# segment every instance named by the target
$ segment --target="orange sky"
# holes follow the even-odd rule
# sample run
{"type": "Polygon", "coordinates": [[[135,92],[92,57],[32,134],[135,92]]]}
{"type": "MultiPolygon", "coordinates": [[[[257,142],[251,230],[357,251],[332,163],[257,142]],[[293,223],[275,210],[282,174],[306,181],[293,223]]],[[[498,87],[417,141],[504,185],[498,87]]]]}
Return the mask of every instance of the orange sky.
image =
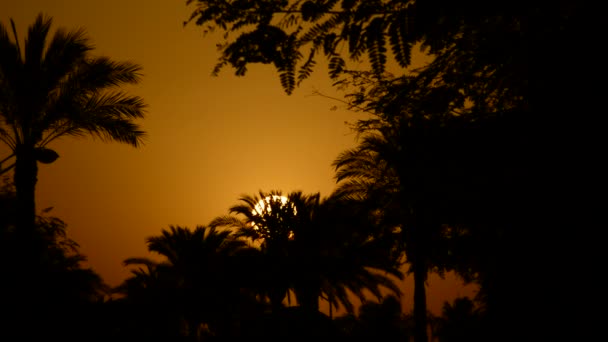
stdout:
{"type": "MultiPolygon", "coordinates": [[[[331,163],[340,152],[356,144],[355,137],[344,123],[361,117],[329,99],[311,95],[315,89],[329,95],[336,95],[324,69],[319,69],[290,96],[284,94],[274,69],[263,66],[250,68],[247,76],[236,78],[228,67],[217,77],[209,76],[218,56],[212,37],[204,37],[197,26],[181,26],[192,10],[183,1],[153,0],[23,0],[0,2],[0,21],[9,26],[9,18],[14,18],[21,39],[39,11],[54,17],[54,27],[85,28],[96,47],[94,54],[108,56],[115,60],[130,60],[143,66],[143,83],[128,90],[143,97],[149,106],[147,118],[141,122],[148,135],[144,148],[137,149],[116,143],[103,143],[97,140],[65,138],[51,145],[61,156],[52,165],[41,165],[37,190],[37,208],[55,207],[50,213],[67,222],[69,235],[79,243],[91,266],[111,285],[118,285],[130,272],[120,264],[126,257],[147,256],[145,239],[171,224],[192,227],[206,224],[213,218],[227,213],[228,208],[237,203],[240,195],[273,190],[330,193],[335,185],[331,163]]],[[[473,290],[452,279],[444,281],[432,276],[428,293],[429,309],[439,314],[443,301],[456,295],[470,295],[473,290]]],[[[408,278],[404,283],[404,308],[411,309],[412,283],[408,278]]],[[[4,159],[6,148],[1,146],[0,157],[4,159]]]]}

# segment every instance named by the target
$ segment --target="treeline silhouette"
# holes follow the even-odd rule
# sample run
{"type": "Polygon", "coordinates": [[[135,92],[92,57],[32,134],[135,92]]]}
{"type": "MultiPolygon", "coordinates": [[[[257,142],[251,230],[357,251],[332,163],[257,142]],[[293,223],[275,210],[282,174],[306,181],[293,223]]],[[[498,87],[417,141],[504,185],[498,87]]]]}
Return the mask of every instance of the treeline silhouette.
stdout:
{"type": "MultiPolygon", "coordinates": [[[[220,216],[207,225],[194,228],[172,226],[147,239],[148,250],[163,258],[132,257],[124,261],[133,274],[116,288],[109,288],[94,270],[81,266],[86,257],[79,253],[77,243],[69,239],[64,221],[49,215],[50,209],[43,210],[36,220],[37,254],[31,246],[32,240],[20,240],[15,223],[16,201],[14,187],[6,177],[0,195],[1,262],[3,279],[1,285],[3,320],[1,331],[6,340],[59,339],[66,341],[230,341],[246,338],[284,338],[297,341],[313,338],[336,338],[340,340],[374,339],[382,336],[391,340],[408,340],[412,333],[412,316],[402,313],[400,290],[397,283],[401,278],[399,253],[394,250],[392,238],[374,234],[375,218],[359,203],[330,197],[321,200],[319,194],[305,195],[298,191],[283,195],[280,191],[262,192],[255,196],[243,196],[240,203],[230,209],[230,215],[220,216]],[[330,302],[330,313],[321,313],[319,300],[330,302]],[[352,302],[356,297],[362,304],[358,307],[352,302]],[[333,313],[339,309],[345,312],[339,316],[333,313]]],[[[443,316],[429,315],[431,333],[438,341],[475,340],[483,328],[483,302],[463,298],[445,306],[443,316]]]]}
{"type": "Polygon", "coordinates": [[[246,1],[227,2],[188,0],[198,5],[188,20],[206,31],[223,31],[225,40],[218,45],[220,54],[215,73],[225,66],[233,66],[237,75],[245,76],[249,62],[275,65],[283,88],[289,94],[312,74],[318,58],[327,58],[329,75],[344,92],[347,108],[366,112],[371,116],[352,125],[360,138],[357,146],[338,155],[335,161],[337,187],[326,199],[317,194],[269,192],[241,196],[240,202],[206,225],[192,228],[172,226],[147,239],[149,251],[159,254],[160,261],[135,256],[124,261],[134,272],[119,288],[109,290],[92,270],[83,268],[76,244],[67,237],[64,222],[36,209],[34,198],[38,163],[52,163],[59,155],[45,146],[61,136],[90,134],[139,147],[144,134],[134,120],[143,117],[145,103],[115,88],[139,80],[139,66],[88,56],[92,48],[82,31],[59,31],[47,42],[51,19],[37,17],[22,48],[13,25],[13,40],[4,24],[0,26],[0,140],[10,148],[15,163],[0,169],[0,174],[13,170],[13,181],[2,191],[2,309],[6,313],[1,332],[11,340],[57,337],[66,340],[210,341],[249,338],[287,338],[294,341],[315,338],[353,339],[378,337],[425,342],[431,337],[440,341],[507,341],[529,336],[531,307],[546,286],[540,273],[557,253],[546,253],[541,266],[537,256],[558,225],[553,208],[564,208],[563,199],[580,171],[578,151],[592,151],[592,143],[583,150],[570,132],[586,132],[591,121],[577,117],[589,104],[583,87],[585,76],[594,74],[574,46],[594,32],[586,19],[593,7],[573,1],[545,2],[501,1],[482,6],[472,1],[418,0],[246,1]],[[451,270],[480,288],[477,297],[446,303],[440,318],[428,314],[425,284],[431,271],[441,275],[451,270]],[[426,65],[411,71],[412,54],[419,46],[432,60],[426,65]],[[413,291],[402,295],[398,290],[404,268],[414,279],[413,291]],[[348,70],[348,61],[368,60],[369,71],[348,70]],[[413,313],[403,315],[399,302],[413,297],[413,313]],[[329,314],[319,312],[319,299],[329,302],[329,314]],[[404,73],[386,73],[390,60],[404,73]],[[586,72],[563,68],[575,64],[586,72]],[[339,318],[333,313],[340,308],[347,313],[339,318]]]}

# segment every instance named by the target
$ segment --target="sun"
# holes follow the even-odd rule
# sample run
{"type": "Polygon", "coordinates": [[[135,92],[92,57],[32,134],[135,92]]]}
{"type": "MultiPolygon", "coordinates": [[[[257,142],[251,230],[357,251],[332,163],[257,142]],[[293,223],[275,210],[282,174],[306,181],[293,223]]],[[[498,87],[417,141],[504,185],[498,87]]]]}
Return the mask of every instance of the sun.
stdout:
{"type": "MultiPolygon", "coordinates": [[[[281,202],[280,208],[284,208],[289,203],[289,199],[287,197],[278,195],[269,195],[264,198],[259,200],[252,211],[252,216],[262,216],[271,212],[272,208],[271,203],[281,202]]],[[[294,236],[294,232],[289,230],[288,237],[289,240],[293,240],[294,236]]],[[[255,231],[260,229],[254,222],[251,222],[251,225],[255,231]]],[[[291,204],[293,210],[294,216],[297,212],[295,205],[291,204]]]]}
{"type": "MultiPolygon", "coordinates": [[[[259,200],[259,202],[254,206],[254,210],[252,210],[252,215],[262,215],[266,213],[271,212],[271,208],[270,203],[280,201],[281,203],[281,207],[284,207],[289,201],[287,197],[283,196],[275,195],[270,196],[266,196],[265,198],[259,200]]],[[[294,213],[296,213],[296,210],[294,206],[294,213]]]]}

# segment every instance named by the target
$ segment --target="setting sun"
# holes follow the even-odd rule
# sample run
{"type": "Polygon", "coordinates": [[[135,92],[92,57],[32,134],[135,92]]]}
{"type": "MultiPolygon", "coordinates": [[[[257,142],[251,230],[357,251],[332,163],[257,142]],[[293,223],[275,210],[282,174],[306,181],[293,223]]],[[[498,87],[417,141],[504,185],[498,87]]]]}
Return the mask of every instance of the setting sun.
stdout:
{"type": "MultiPolygon", "coordinates": [[[[255,205],[255,209],[252,212],[253,215],[263,215],[272,211],[270,203],[280,201],[283,208],[288,202],[288,198],[284,196],[272,195],[273,196],[268,196],[261,200],[255,205]]],[[[296,208],[292,205],[295,214],[297,214],[296,208]]]]}
{"type": "MultiPolygon", "coordinates": [[[[263,216],[272,213],[272,204],[279,202],[281,203],[280,208],[284,208],[288,204],[289,200],[287,197],[278,195],[273,195],[271,196],[267,196],[259,201],[255,206],[255,209],[251,211],[253,216],[263,216]]],[[[261,228],[254,222],[250,223],[254,230],[258,231],[261,228]]],[[[290,230],[288,234],[288,239],[293,241],[294,237],[294,232],[290,230]]],[[[297,215],[297,210],[294,204],[290,204],[293,209],[293,215],[297,215]]]]}

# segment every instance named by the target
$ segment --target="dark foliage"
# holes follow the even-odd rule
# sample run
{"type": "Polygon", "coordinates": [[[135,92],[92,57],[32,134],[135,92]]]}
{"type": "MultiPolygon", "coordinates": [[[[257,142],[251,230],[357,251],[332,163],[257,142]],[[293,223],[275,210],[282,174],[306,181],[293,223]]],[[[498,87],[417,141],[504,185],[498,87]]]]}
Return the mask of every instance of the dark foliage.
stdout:
{"type": "Polygon", "coordinates": [[[16,228],[16,198],[13,187],[6,182],[0,193],[0,269],[2,270],[0,286],[0,308],[3,319],[0,325],[0,338],[7,341],[46,338],[67,341],[78,341],[85,335],[91,341],[96,341],[93,332],[100,327],[97,317],[99,308],[104,299],[107,289],[100,276],[90,268],[84,267],[83,262],[87,260],[78,250],[78,244],[67,236],[66,224],[56,217],[46,216],[46,211],[36,219],[36,229],[34,234],[22,235],[16,228]]]}
{"type": "Polygon", "coordinates": [[[336,318],[334,322],[340,334],[340,340],[347,340],[351,341],[362,340],[374,340],[380,337],[384,340],[391,341],[406,341],[410,340],[412,329],[412,323],[411,316],[403,314],[400,301],[397,297],[389,296],[382,299],[379,303],[371,302],[361,305],[357,315],[349,314],[336,318]]]}

